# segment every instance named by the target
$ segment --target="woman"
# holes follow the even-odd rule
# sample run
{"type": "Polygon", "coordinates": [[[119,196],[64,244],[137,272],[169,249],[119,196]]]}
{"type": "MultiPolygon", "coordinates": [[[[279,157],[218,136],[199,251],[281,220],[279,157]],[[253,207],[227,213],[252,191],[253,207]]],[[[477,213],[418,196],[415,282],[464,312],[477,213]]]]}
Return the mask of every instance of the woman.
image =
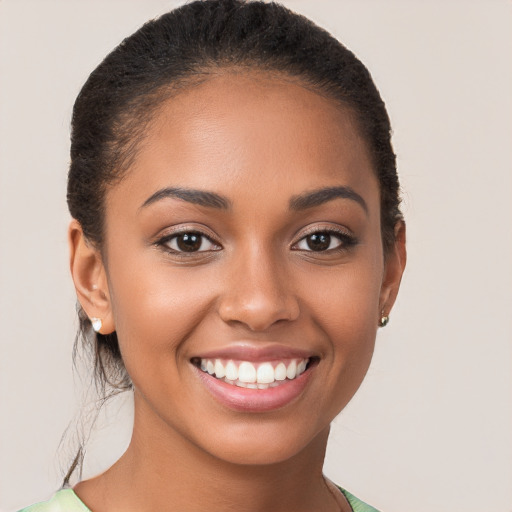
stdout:
{"type": "Polygon", "coordinates": [[[69,229],[71,271],[80,305],[81,335],[94,343],[99,380],[114,389],[133,388],[135,408],[133,436],[126,453],[104,474],[57,493],[50,502],[27,508],[31,512],[52,510],[108,512],[123,510],[369,511],[375,510],[323,478],[322,465],[331,421],[348,403],[360,385],[370,364],[377,328],[387,324],[405,265],[405,226],[399,210],[399,187],[386,110],[367,70],[346,48],[312,23],[278,5],[234,0],[210,0],[189,4],[148,23],[114,50],[91,75],[75,102],[67,202],[73,219],[69,229]]]}

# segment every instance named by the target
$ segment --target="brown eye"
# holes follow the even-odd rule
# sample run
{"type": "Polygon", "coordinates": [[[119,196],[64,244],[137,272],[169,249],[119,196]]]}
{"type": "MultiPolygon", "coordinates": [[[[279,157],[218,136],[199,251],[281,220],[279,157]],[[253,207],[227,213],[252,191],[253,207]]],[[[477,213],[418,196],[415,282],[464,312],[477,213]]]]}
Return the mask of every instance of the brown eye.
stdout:
{"type": "Polygon", "coordinates": [[[163,243],[165,245],[174,252],[188,253],[210,251],[219,249],[219,247],[212,242],[208,237],[198,232],[185,232],[176,234],[166,239],[163,243]]]}
{"type": "Polygon", "coordinates": [[[182,251],[188,252],[192,252],[196,251],[200,249],[202,242],[202,236],[195,233],[185,233],[177,236],[176,239],[177,247],[182,251]]]}
{"type": "Polygon", "coordinates": [[[311,252],[323,252],[347,249],[355,245],[357,241],[353,236],[340,232],[332,230],[319,231],[313,232],[305,236],[296,243],[292,248],[296,250],[311,252]]]}
{"type": "Polygon", "coordinates": [[[331,242],[331,235],[327,233],[315,233],[306,237],[306,242],[309,249],[313,251],[324,251],[330,248],[331,242]]]}

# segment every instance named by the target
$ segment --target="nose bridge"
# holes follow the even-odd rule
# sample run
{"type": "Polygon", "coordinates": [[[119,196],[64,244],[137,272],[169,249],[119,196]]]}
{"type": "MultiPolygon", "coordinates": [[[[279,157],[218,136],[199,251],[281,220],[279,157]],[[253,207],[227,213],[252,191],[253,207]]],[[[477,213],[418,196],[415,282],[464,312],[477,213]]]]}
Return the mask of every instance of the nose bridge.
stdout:
{"type": "Polygon", "coordinates": [[[244,323],[251,331],[259,331],[267,329],[278,321],[285,320],[290,321],[296,319],[299,313],[299,305],[291,286],[292,282],[287,278],[286,265],[270,244],[266,246],[253,240],[247,242],[235,252],[230,262],[230,268],[225,285],[225,290],[221,300],[219,312],[224,321],[231,322],[244,323]]]}

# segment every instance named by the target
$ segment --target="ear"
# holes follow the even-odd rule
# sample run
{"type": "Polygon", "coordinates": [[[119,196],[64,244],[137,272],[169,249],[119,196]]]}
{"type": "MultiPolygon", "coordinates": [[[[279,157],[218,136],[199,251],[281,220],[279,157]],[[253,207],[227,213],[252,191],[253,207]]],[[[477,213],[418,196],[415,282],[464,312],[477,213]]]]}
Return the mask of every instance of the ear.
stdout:
{"type": "Polygon", "coordinates": [[[90,319],[95,318],[101,319],[102,326],[99,332],[103,334],[112,333],[115,329],[106,272],[100,252],[86,239],[79,221],[72,219],[68,231],[68,239],[70,250],[70,268],[78,299],[85,312],[90,319]]]}
{"type": "Polygon", "coordinates": [[[399,220],[396,224],[394,229],[395,239],[393,246],[385,257],[385,263],[379,303],[378,320],[383,316],[388,316],[395,302],[399,289],[402,276],[405,268],[407,256],[406,249],[406,228],[404,220],[399,220]]]}

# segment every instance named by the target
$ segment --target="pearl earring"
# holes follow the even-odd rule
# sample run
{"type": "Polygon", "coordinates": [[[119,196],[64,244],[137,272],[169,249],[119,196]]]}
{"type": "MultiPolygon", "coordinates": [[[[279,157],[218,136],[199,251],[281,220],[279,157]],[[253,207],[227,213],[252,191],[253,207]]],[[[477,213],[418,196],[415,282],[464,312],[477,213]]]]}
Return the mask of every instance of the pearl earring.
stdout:
{"type": "Polygon", "coordinates": [[[99,318],[93,317],[89,320],[91,320],[92,326],[94,331],[98,333],[101,329],[102,325],[102,320],[99,318]]]}
{"type": "Polygon", "coordinates": [[[379,327],[385,327],[389,322],[389,317],[388,315],[384,315],[384,313],[382,313],[382,315],[379,321],[379,327]]]}

